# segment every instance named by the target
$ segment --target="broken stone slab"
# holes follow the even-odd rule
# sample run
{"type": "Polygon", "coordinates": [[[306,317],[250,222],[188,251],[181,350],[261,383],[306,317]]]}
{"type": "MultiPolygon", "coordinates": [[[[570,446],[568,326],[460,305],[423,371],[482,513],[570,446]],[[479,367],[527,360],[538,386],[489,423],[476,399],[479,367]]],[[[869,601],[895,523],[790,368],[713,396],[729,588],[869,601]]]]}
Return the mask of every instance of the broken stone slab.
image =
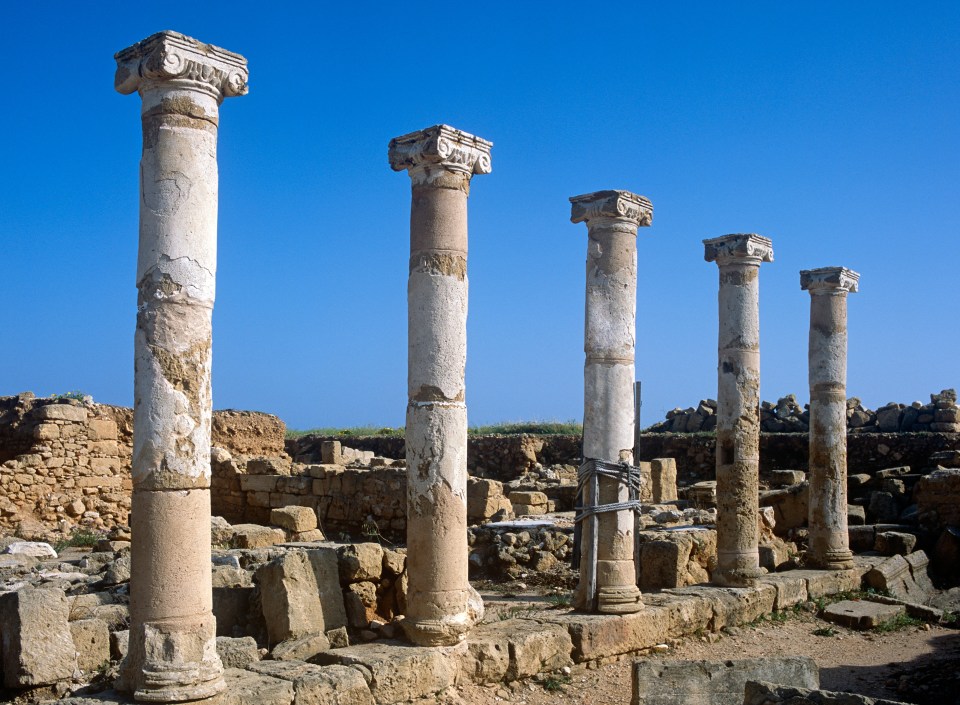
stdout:
{"type": "Polygon", "coordinates": [[[758,680],[746,682],[742,701],[743,705],[906,705],[906,703],[884,699],[876,699],[854,693],[844,692],[836,692],[783,685],[758,680]]]}
{"type": "Polygon", "coordinates": [[[251,666],[249,670],[262,675],[291,682],[294,690],[295,705],[374,705],[375,702],[363,674],[357,669],[339,665],[321,666],[300,661],[261,661],[251,666]]]}
{"type": "Polygon", "coordinates": [[[293,683],[287,680],[272,677],[244,669],[225,668],[223,674],[226,685],[225,690],[217,696],[203,701],[203,705],[293,705],[295,694],[293,683]]]}
{"type": "Polygon", "coordinates": [[[630,705],[741,705],[744,701],[745,683],[765,677],[786,685],[813,688],[819,687],[819,671],[813,659],[806,657],[783,657],[778,658],[761,658],[719,661],[684,661],[644,660],[635,662],[632,669],[633,695],[630,705]]]}
{"type": "Polygon", "coordinates": [[[330,649],[330,641],[324,633],[317,633],[286,640],[273,647],[271,654],[275,661],[309,661],[319,653],[330,649]]]}
{"type": "Polygon", "coordinates": [[[316,512],[310,507],[290,505],[285,507],[272,509],[270,513],[270,523],[285,529],[298,533],[316,530],[318,526],[318,522],[316,512]]]}
{"type": "Polygon", "coordinates": [[[223,664],[224,668],[245,668],[260,660],[260,653],[255,639],[250,636],[235,638],[218,636],[216,642],[217,653],[223,664]]]}
{"type": "Polygon", "coordinates": [[[844,600],[827,606],[822,614],[825,620],[854,629],[872,629],[884,623],[894,619],[905,612],[905,608],[900,605],[883,604],[871,601],[851,600],[844,600]]]}
{"type": "Polygon", "coordinates": [[[772,584],[776,590],[776,597],[774,605],[775,610],[780,611],[808,601],[807,580],[790,574],[796,571],[787,571],[783,573],[765,575],[758,579],[758,584],[772,584]]]}
{"type": "Polygon", "coordinates": [[[377,705],[385,705],[433,695],[454,684],[458,672],[457,667],[459,656],[466,649],[462,646],[454,647],[415,647],[394,642],[358,645],[317,654],[315,661],[320,665],[333,665],[350,666],[362,669],[369,673],[368,685],[377,705]]]}
{"type": "Polygon", "coordinates": [[[842,592],[855,590],[861,588],[862,576],[866,569],[859,565],[856,569],[841,571],[798,570],[790,571],[790,575],[797,578],[803,578],[807,584],[808,598],[812,600],[817,598],[842,592]]]}
{"type": "Polygon", "coordinates": [[[806,473],[798,470],[773,470],[771,473],[771,485],[775,487],[786,487],[802,483],[806,480],[806,473]]]}
{"type": "Polygon", "coordinates": [[[929,596],[927,591],[914,580],[909,562],[903,556],[895,555],[885,560],[866,573],[864,580],[868,586],[879,592],[883,592],[900,599],[915,602],[924,602],[929,596]]]}
{"type": "Polygon", "coordinates": [[[25,588],[18,591],[0,594],[0,623],[3,633],[1,648],[4,683],[7,688],[19,688],[50,684],[71,678],[77,668],[77,654],[68,620],[70,602],[62,590],[53,588],[25,588]]]}
{"type": "Polygon", "coordinates": [[[901,555],[906,555],[912,553],[917,543],[917,538],[914,534],[902,532],[888,531],[876,533],[875,543],[872,549],[884,556],[901,555]]]}
{"type": "Polygon", "coordinates": [[[650,463],[651,501],[655,503],[661,503],[674,501],[678,499],[677,484],[677,467],[675,458],[654,458],[650,463]]]}
{"type": "Polygon", "coordinates": [[[935,623],[941,622],[944,614],[943,610],[922,604],[909,602],[895,598],[882,595],[870,595],[866,599],[872,602],[888,605],[899,605],[904,607],[908,616],[925,621],[935,623]]]}
{"type": "Polygon", "coordinates": [[[29,541],[15,541],[5,547],[1,553],[14,555],[27,556],[40,559],[47,558],[57,558],[57,553],[49,543],[29,541]]]}

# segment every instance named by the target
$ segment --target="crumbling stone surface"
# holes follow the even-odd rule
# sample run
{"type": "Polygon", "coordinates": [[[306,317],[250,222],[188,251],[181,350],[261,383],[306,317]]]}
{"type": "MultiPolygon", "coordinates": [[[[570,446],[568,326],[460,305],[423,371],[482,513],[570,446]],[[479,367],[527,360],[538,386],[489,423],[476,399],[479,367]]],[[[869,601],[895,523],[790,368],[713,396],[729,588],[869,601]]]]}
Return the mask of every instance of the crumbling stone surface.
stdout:
{"type": "Polygon", "coordinates": [[[768,678],[781,684],[810,688],[819,687],[819,672],[815,662],[807,657],[782,657],[716,661],[668,661],[652,659],[635,662],[632,670],[633,686],[631,705],[741,705],[744,701],[745,683],[762,678],[768,678]]]}
{"type": "Polygon", "coordinates": [[[282,420],[273,415],[259,412],[230,410],[214,411],[212,426],[212,445],[230,450],[233,454],[255,456],[279,456],[285,454],[285,443],[286,425],[282,420]]]}
{"type": "Polygon", "coordinates": [[[920,516],[927,523],[939,528],[947,526],[960,526],[960,468],[941,468],[934,471],[919,480],[915,492],[915,499],[920,516]]]}

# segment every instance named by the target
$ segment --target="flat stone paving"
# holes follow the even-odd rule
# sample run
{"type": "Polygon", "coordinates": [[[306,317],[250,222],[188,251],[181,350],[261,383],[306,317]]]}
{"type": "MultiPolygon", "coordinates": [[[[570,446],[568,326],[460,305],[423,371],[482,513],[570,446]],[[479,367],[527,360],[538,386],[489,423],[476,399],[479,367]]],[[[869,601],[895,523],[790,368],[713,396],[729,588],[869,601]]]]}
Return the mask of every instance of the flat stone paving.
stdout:
{"type": "MultiPolygon", "coordinates": [[[[860,556],[851,571],[794,570],[762,577],[755,588],[721,588],[703,585],[644,594],[645,608],[639,613],[624,615],[593,615],[553,609],[531,609],[508,619],[483,624],[472,630],[464,643],[449,647],[419,647],[400,642],[376,642],[327,651],[318,656],[319,665],[287,660],[281,666],[269,661],[256,662],[247,669],[227,669],[228,691],[208,701],[210,705],[304,705],[322,702],[386,705],[429,696],[459,682],[490,683],[515,680],[557,670],[568,664],[603,660],[614,656],[647,650],[667,640],[751,622],[762,616],[818,597],[860,588],[862,577],[881,558],[860,556]]],[[[133,702],[110,691],[100,694],[62,700],[63,705],[108,705],[133,702]]]]}

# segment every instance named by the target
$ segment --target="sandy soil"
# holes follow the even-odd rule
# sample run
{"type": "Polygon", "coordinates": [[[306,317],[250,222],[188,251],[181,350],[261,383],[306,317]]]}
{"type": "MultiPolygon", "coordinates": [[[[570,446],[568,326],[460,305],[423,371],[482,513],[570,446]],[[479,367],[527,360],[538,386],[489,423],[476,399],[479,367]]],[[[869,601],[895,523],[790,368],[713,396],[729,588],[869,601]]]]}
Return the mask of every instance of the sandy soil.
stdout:
{"type": "MultiPolygon", "coordinates": [[[[761,656],[804,655],[814,658],[820,668],[821,688],[829,690],[846,691],[925,705],[960,705],[960,631],[937,626],[911,627],[888,633],[858,632],[829,624],[808,613],[801,613],[781,623],[763,623],[758,626],[731,629],[712,644],[703,637],[690,637],[673,644],[668,652],[647,658],[718,660],[761,656]],[[822,627],[832,627],[837,633],[832,636],[819,636],[812,633],[822,627]]],[[[576,665],[569,676],[505,685],[463,687],[436,702],[449,704],[484,705],[629,704],[631,697],[630,664],[639,657],[627,656],[616,662],[592,668],[576,665]]]]}

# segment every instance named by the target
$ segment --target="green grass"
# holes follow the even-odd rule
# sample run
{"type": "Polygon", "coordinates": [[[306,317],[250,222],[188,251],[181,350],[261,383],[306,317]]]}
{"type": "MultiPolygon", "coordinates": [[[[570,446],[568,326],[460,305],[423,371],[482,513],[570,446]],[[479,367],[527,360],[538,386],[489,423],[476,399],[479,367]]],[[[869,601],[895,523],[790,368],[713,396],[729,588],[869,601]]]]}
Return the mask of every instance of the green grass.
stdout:
{"type": "Polygon", "coordinates": [[[916,627],[923,624],[922,620],[914,618],[902,613],[891,619],[881,623],[873,628],[873,632],[886,633],[898,631],[911,627],[916,627]]]}
{"type": "Polygon", "coordinates": [[[53,548],[58,554],[66,548],[75,547],[92,547],[104,536],[81,529],[69,537],[54,544],[53,548]]]}
{"type": "MultiPolygon", "coordinates": [[[[537,435],[581,435],[583,425],[573,420],[565,422],[548,421],[510,422],[472,427],[467,430],[470,435],[516,435],[520,434],[537,435]]],[[[305,430],[287,430],[286,436],[289,440],[308,435],[353,437],[362,436],[404,437],[404,428],[379,427],[371,425],[342,428],[324,427],[305,430]]]]}
{"type": "Polygon", "coordinates": [[[547,596],[547,601],[550,605],[550,609],[563,609],[572,606],[572,596],[568,594],[552,594],[547,596]]]}
{"type": "Polygon", "coordinates": [[[564,675],[558,676],[550,675],[543,682],[543,687],[545,691],[553,692],[562,691],[566,685],[571,684],[571,677],[564,675]]]}
{"type": "Polygon", "coordinates": [[[837,630],[831,627],[823,627],[813,630],[813,635],[825,637],[830,637],[834,636],[838,634],[837,630]]]}

